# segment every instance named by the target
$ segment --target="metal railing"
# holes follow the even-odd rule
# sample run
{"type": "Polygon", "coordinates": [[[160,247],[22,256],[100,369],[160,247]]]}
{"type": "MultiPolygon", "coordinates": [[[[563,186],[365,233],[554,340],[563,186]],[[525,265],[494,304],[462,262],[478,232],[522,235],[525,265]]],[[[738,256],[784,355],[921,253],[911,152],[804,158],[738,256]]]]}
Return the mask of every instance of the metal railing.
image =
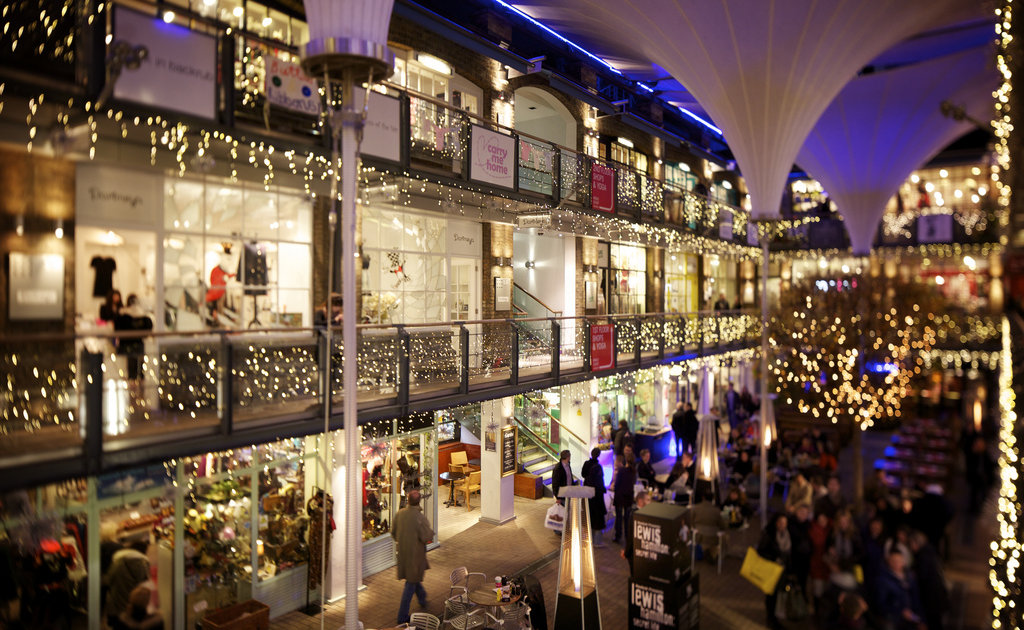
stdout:
{"type": "Polygon", "coordinates": [[[751,313],[740,312],[724,315],[694,314],[545,318],[526,320],[550,341],[544,353],[523,352],[522,320],[505,319],[418,325],[360,325],[358,329],[358,383],[356,392],[344,392],[341,335],[333,335],[330,348],[321,329],[222,330],[193,333],[109,333],[68,336],[0,338],[0,361],[7,387],[0,394],[0,470],[21,471],[18,475],[0,474],[0,487],[87,474],[164,459],[310,433],[322,429],[325,413],[333,429],[341,426],[341,402],[346,394],[358,397],[361,422],[404,416],[660,364],[683,355],[719,352],[757,345],[761,321],[751,313]],[[590,332],[593,324],[610,324],[618,331],[612,345],[613,368],[598,372],[591,369],[590,332]]]}

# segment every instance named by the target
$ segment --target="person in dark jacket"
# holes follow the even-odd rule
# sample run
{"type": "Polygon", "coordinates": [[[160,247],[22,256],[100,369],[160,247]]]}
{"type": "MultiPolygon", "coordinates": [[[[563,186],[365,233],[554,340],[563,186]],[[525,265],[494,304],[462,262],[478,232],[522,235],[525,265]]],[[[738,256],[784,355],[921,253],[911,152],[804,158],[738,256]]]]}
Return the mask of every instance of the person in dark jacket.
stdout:
{"type": "Polygon", "coordinates": [[[589,518],[595,547],[604,547],[603,538],[603,531],[606,526],[607,509],[603,498],[607,490],[604,481],[604,471],[598,460],[601,450],[595,447],[591,453],[592,457],[584,463],[581,476],[583,480],[583,485],[594,488],[594,497],[588,499],[589,518]]]}
{"type": "Polygon", "coordinates": [[[651,456],[649,449],[642,449],[640,452],[640,458],[636,465],[636,471],[638,479],[644,481],[649,489],[655,488],[656,484],[655,478],[656,474],[650,462],[651,456]]]}
{"type": "Polygon", "coordinates": [[[809,602],[807,586],[813,549],[810,533],[811,519],[809,506],[801,505],[796,507],[788,522],[792,547],[791,563],[794,577],[800,590],[802,598],[809,602]]]}
{"type": "Polygon", "coordinates": [[[792,540],[788,527],[788,519],[784,513],[777,513],[771,520],[763,532],[756,552],[763,558],[782,565],[783,573],[776,585],[776,590],[766,595],[765,600],[768,627],[773,630],[783,628],[775,612],[778,589],[785,581],[786,575],[792,571],[792,557],[793,549],[792,540]]]}
{"type": "Polygon", "coordinates": [[[397,579],[405,581],[398,614],[398,624],[407,623],[410,617],[409,609],[414,593],[421,607],[427,607],[427,594],[422,584],[425,572],[430,568],[426,554],[426,546],[434,537],[432,526],[425,516],[420,505],[421,497],[420,491],[414,490],[408,494],[408,505],[397,513],[394,519],[391,535],[394,540],[397,554],[396,575],[397,579]]]}
{"type": "Polygon", "coordinates": [[[555,498],[558,503],[562,504],[563,500],[559,496],[560,489],[565,486],[575,485],[576,479],[571,470],[570,461],[570,450],[563,450],[560,454],[560,462],[552,469],[551,484],[551,488],[555,498]]]}
{"type": "Polygon", "coordinates": [[[636,473],[634,468],[628,465],[624,457],[616,457],[616,469],[612,480],[613,501],[615,512],[614,537],[612,542],[621,542],[624,530],[625,521],[634,502],[634,488],[636,481],[636,473]]]}
{"type": "Polygon", "coordinates": [[[632,446],[632,435],[628,427],[628,423],[624,420],[620,420],[618,428],[613,437],[613,448],[614,454],[618,456],[624,454],[624,450],[627,445],[632,446]]]}
{"type": "Polygon", "coordinates": [[[678,402],[671,418],[671,426],[674,438],[675,452],[677,456],[682,455],[686,448],[687,444],[685,437],[685,408],[688,403],[678,402]]]}
{"type": "Polygon", "coordinates": [[[150,563],[147,555],[148,541],[135,541],[129,547],[116,552],[113,556],[111,568],[104,578],[107,587],[106,612],[109,626],[116,623],[115,619],[129,607],[131,593],[137,586],[150,579],[150,563]]]}
{"type": "Polygon", "coordinates": [[[921,607],[916,584],[911,573],[907,572],[904,565],[905,561],[903,554],[898,551],[892,550],[887,557],[887,568],[880,577],[878,584],[878,603],[876,608],[879,619],[884,623],[884,627],[896,630],[912,629],[917,630],[924,627],[921,616],[921,607]]]}
{"type": "Polygon", "coordinates": [[[684,428],[683,430],[684,440],[689,449],[692,454],[696,455],[696,443],[699,430],[699,420],[691,404],[687,402],[684,409],[683,424],[684,428]]]}
{"type": "Polygon", "coordinates": [[[928,630],[940,630],[944,628],[943,617],[950,607],[950,598],[938,553],[925,534],[919,531],[913,531],[910,537],[910,546],[914,556],[914,573],[918,584],[920,600],[927,603],[923,608],[923,617],[928,630]]]}

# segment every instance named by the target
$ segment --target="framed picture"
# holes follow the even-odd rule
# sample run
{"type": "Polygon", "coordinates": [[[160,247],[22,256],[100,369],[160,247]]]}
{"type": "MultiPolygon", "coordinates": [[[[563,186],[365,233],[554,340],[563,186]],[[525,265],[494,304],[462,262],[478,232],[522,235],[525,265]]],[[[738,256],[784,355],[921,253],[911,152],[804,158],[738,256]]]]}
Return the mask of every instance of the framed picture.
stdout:
{"type": "Polygon", "coordinates": [[[9,318],[13,321],[48,320],[59,320],[64,318],[64,277],[65,261],[61,254],[29,254],[12,251],[9,255],[10,270],[8,303],[9,307],[9,318]]]}
{"type": "Polygon", "coordinates": [[[597,283],[593,281],[587,281],[585,284],[585,309],[597,309],[597,283]]]}
{"type": "Polygon", "coordinates": [[[497,430],[485,430],[484,435],[484,447],[486,451],[495,452],[497,449],[497,430]]]}
{"type": "Polygon", "coordinates": [[[494,279],[494,311],[511,311],[511,294],[512,282],[510,278],[504,278],[498,277],[494,279]]]}
{"type": "Polygon", "coordinates": [[[516,426],[504,426],[502,429],[501,442],[502,446],[501,457],[501,473],[503,477],[515,474],[518,465],[517,456],[517,435],[518,431],[516,426]]]}

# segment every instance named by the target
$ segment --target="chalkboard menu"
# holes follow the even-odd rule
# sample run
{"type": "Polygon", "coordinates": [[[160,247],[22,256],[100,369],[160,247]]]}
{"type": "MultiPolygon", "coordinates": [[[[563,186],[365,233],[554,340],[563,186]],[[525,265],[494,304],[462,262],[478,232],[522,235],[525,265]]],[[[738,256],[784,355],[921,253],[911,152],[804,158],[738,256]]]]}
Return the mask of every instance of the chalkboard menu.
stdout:
{"type": "Polygon", "coordinates": [[[517,427],[513,426],[506,426],[502,428],[501,443],[501,470],[502,476],[506,476],[515,474],[517,467],[517,427]]]}

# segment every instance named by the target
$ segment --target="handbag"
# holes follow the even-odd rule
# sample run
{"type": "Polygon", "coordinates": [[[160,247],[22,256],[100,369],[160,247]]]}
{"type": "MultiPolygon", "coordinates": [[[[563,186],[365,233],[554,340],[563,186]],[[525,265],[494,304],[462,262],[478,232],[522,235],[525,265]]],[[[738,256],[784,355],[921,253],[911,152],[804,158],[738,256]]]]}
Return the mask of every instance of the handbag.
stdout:
{"type": "Polygon", "coordinates": [[[546,512],[544,527],[554,531],[561,532],[563,528],[565,517],[565,509],[563,505],[556,502],[546,512]]]}
{"type": "Polygon", "coordinates": [[[776,617],[782,620],[787,620],[796,621],[804,619],[807,614],[807,604],[802,593],[792,578],[787,578],[779,588],[775,608],[776,617]]]}
{"type": "Polygon", "coordinates": [[[748,547],[743,563],[740,570],[740,575],[759,588],[764,593],[769,595],[773,593],[783,572],[783,566],[760,556],[753,547],[748,547]]]}

